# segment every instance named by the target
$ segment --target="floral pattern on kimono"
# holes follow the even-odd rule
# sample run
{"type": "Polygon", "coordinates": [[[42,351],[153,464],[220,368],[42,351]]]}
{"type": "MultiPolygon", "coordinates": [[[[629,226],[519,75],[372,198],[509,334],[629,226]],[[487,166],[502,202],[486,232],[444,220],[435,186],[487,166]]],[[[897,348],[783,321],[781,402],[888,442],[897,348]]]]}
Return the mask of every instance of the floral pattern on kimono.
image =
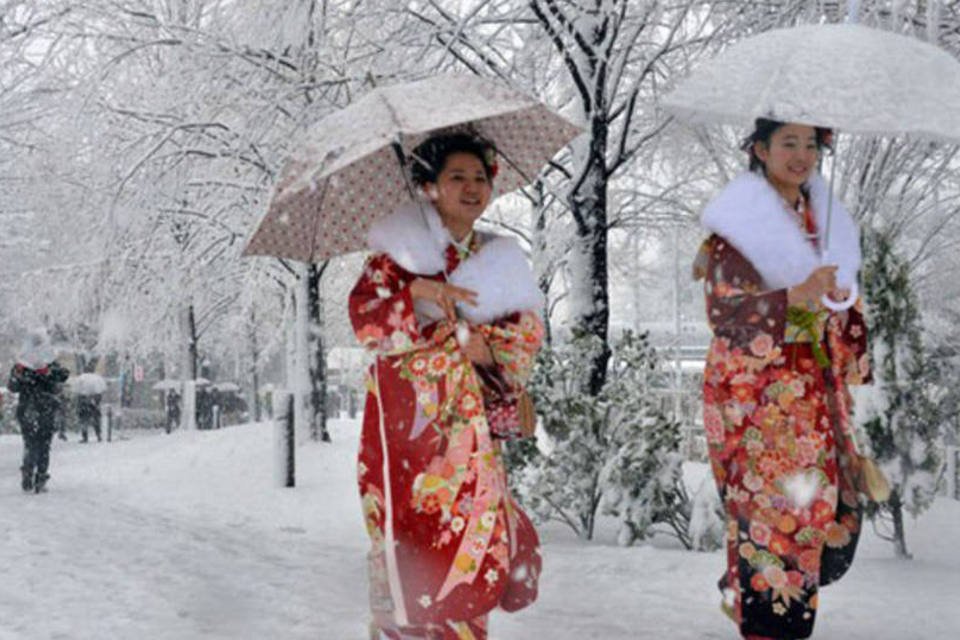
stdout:
{"type": "Polygon", "coordinates": [[[866,351],[866,328],[859,308],[821,318],[820,326],[832,367],[826,373],[816,364],[808,333],[787,323],[787,289],[764,290],[762,277],[734,246],[715,234],[704,243],[695,268],[696,275],[704,278],[708,320],[714,333],[704,371],[704,421],[711,465],[727,515],[727,570],[720,582],[728,612],[739,622],[741,634],[778,638],[807,638],[812,632],[818,601],[818,588],[840,577],[850,565],[860,532],[861,509],[845,468],[850,451],[837,451],[825,375],[835,378],[836,413],[843,433],[850,432],[848,385],[868,383],[870,374],[866,351]]]}
{"type": "MultiPolygon", "coordinates": [[[[358,340],[378,356],[368,375],[368,392],[361,436],[358,478],[364,516],[373,547],[369,555],[371,600],[374,622],[388,637],[469,638],[485,639],[485,615],[497,606],[510,611],[525,607],[536,598],[540,564],[537,532],[510,495],[500,448],[491,437],[484,411],[483,390],[475,369],[457,343],[455,325],[445,320],[420,326],[408,285],[419,276],[403,269],[387,253],[371,256],[349,299],[350,315],[358,340]]],[[[507,384],[518,388],[528,377],[543,336],[543,325],[534,313],[518,313],[473,328],[485,336],[495,360],[495,375],[507,384]]],[[[459,263],[456,251],[447,250],[448,273],[459,263]]]]}

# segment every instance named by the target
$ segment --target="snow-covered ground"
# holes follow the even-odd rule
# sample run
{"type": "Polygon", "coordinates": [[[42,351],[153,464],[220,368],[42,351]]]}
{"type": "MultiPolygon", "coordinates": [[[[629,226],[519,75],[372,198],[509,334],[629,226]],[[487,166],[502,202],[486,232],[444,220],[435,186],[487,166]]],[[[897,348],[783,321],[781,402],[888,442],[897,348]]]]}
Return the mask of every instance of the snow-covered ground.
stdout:
{"type": "MultiPolygon", "coordinates": [[[[19,436],[0,436],[0,640],[171,639],[202,638],[364,640],[366,620],[366,585],[364,556],[367,544],[353,484],[357,423],[334,422],[332,445],[308,444],[298,448],[298,488],[281,490],[273,485],[271,426],[265,424],[205,432],[138,435],[109,444],[55,443],[50,493],[26,496],[19,490],[19,436]]],[[[693,553],[670,548],[669,541],[624,549],[605,542],[581,543],[562,528],[551,526],[543,530],[545,563],[540,600],[531,608],[516,615],[494,614],[491,636],[496,640],[547,639],[737,639],[734,628],[719,611],[715,582],[724,565],[720,553],[693,553]]],[[[856,564],[845,579],[824,591],[815,638],[902,640],[958,637],[960,630],[960,502],[941,500],[908,531],[908,542],[916,558],[909,562],[894,560],[891,547],[867,530],[856,564]]]]}

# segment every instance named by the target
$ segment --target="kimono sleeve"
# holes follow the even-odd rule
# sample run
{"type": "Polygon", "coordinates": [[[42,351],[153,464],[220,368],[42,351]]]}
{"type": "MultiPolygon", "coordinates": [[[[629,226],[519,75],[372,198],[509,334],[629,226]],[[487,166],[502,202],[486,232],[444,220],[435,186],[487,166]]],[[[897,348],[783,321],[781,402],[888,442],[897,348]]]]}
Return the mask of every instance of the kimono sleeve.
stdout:
{"type": "Polygon", "coordinates": [[[862,300],[858,300],[856,305],[847,311],[836,316],[836,330],[830,333],[830,345],[832,358],[835,362],[834,375],[849,385],[866,385],[872,383],[872,369],[869,356],[867,327],[863,312],[862,300]]]}
{"type": "Polygon", "coordinates": [[[785,339],[787,300],[787,289],[762,290],[762,278],[742,254],[722,237],[713,235],[702,246],[695,265],[695,277],[702,277],[705,281],[705,292],[708,321],[715,335],[730,340],[730,347],[747,349],[755,339],[767,336],[773,340],[772,347],[782,347],[785,339]]]}
{"type": "Polygon", "coordinates": [[[414,348],[421,338],[414,310],[414,302],[408,286],[414,277],[398,266],[387,254],[379,253],[369,258],[361,275],[350,294],[348,301],[350,319],[357,339],[365,348],[383,355],[400,353],[414,348]]]}
{"type": "Polygon", "coordinates": [[[487,368],[504,386],[514,392],[520,391],[529,379],[538,352],[542,344],[545,331],[544,326],[537,314],[530,312],[514,313],[489,325],[481,325],[480,329],[490,348],[495,364],[487,368]]]}

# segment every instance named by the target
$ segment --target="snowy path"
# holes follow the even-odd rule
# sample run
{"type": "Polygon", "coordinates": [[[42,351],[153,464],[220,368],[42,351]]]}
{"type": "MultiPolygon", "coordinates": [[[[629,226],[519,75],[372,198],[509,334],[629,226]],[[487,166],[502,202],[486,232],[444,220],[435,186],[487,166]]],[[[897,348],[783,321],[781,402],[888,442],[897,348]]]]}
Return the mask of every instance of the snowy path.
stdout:
{"type": "MultiPolygon", "coordinates": [[[[0,504],[0,639],[146,638],[151,639],[223,638],[318,638],[318,630],[338,626],[355,638],[363,633],[362,621],[345,627],[341,618],[355,616],[356,602],[366,596],[362,581],[330,590],[331,578],[363,575],[363,533],[359,523],[344,545],[325,542],[323,508],[309,506],[317,499],[275,489],[271,486],[269,439],[267,429],[233,430],[210,434],[153,435],[109,445],[60,444],[53,453],[51,492],[38,496],[22,494],[14,482],[19,446],[15,438],[0,438],[0,504]],[[250,457],[263,457],[263,467],[249,467],[250,457]]],[[[353,471],[352,460],[337,466],[340,473],[353,471]]],[[[305,490],[310,486],[310,473],[303,471],[305,490]]],[[[345,528],[329,527],[335,535],[345,528]]]]}
{"type": "MultiPolygon", "coordinates": [[[[0,435],[0,640],[170,639],[263,638],[363,640],[365,623],[365,539],[353,485],[356,424],[336,423],[333,445],[308,445],[298,449],[298,489],[273,488],[270,427],[239,427],[211,433],[149,434],[106,445],[55,444],[50,494],[24,496],[17,487],[19,438],[0,435]]],[[[699,554],[664,548],[669,542],[624,549],[600,542],[585,546],[559,527],[545,528],[545,571],[539,603],[521,614],[493,616],[492,639],[523,640],[533,637],[555,640],[699,639],[736,640],[733,628],[718,611],[714,582],[723,565],[720,554],[699,554]]],[[[957,637],[960,616],[960,502],[941,501],[910,530],[908,541],[917,557],[913,562],[896,562],[888,545],[868,532],[853,570],[843,581],[825,591],[815,638],[902,640],[957,637]]]]}

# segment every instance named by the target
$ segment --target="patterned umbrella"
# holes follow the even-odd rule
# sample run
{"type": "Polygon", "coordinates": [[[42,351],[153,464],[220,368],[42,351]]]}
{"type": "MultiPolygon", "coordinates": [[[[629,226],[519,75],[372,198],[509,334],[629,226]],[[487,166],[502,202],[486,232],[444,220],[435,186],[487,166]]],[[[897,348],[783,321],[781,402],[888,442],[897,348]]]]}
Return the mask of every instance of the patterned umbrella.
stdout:
{"type": "Polygon", "coordinates": [[[466,129],[494,143],[502,160],[495,186],[500,195],[530,184],[549,159],[583,130],[530,97],[488,79],[471,76],[447,75],[373,90],[349,106],[321,120],[307,131],[303,143],[284,167],[267,212],[247,244],[243,255],[269,255],[311,263],[365,248],[366,233],[373,221],[410,199],[410,190],[398,153],[407,156],[422,140],[439,131],[466,129]]]}

